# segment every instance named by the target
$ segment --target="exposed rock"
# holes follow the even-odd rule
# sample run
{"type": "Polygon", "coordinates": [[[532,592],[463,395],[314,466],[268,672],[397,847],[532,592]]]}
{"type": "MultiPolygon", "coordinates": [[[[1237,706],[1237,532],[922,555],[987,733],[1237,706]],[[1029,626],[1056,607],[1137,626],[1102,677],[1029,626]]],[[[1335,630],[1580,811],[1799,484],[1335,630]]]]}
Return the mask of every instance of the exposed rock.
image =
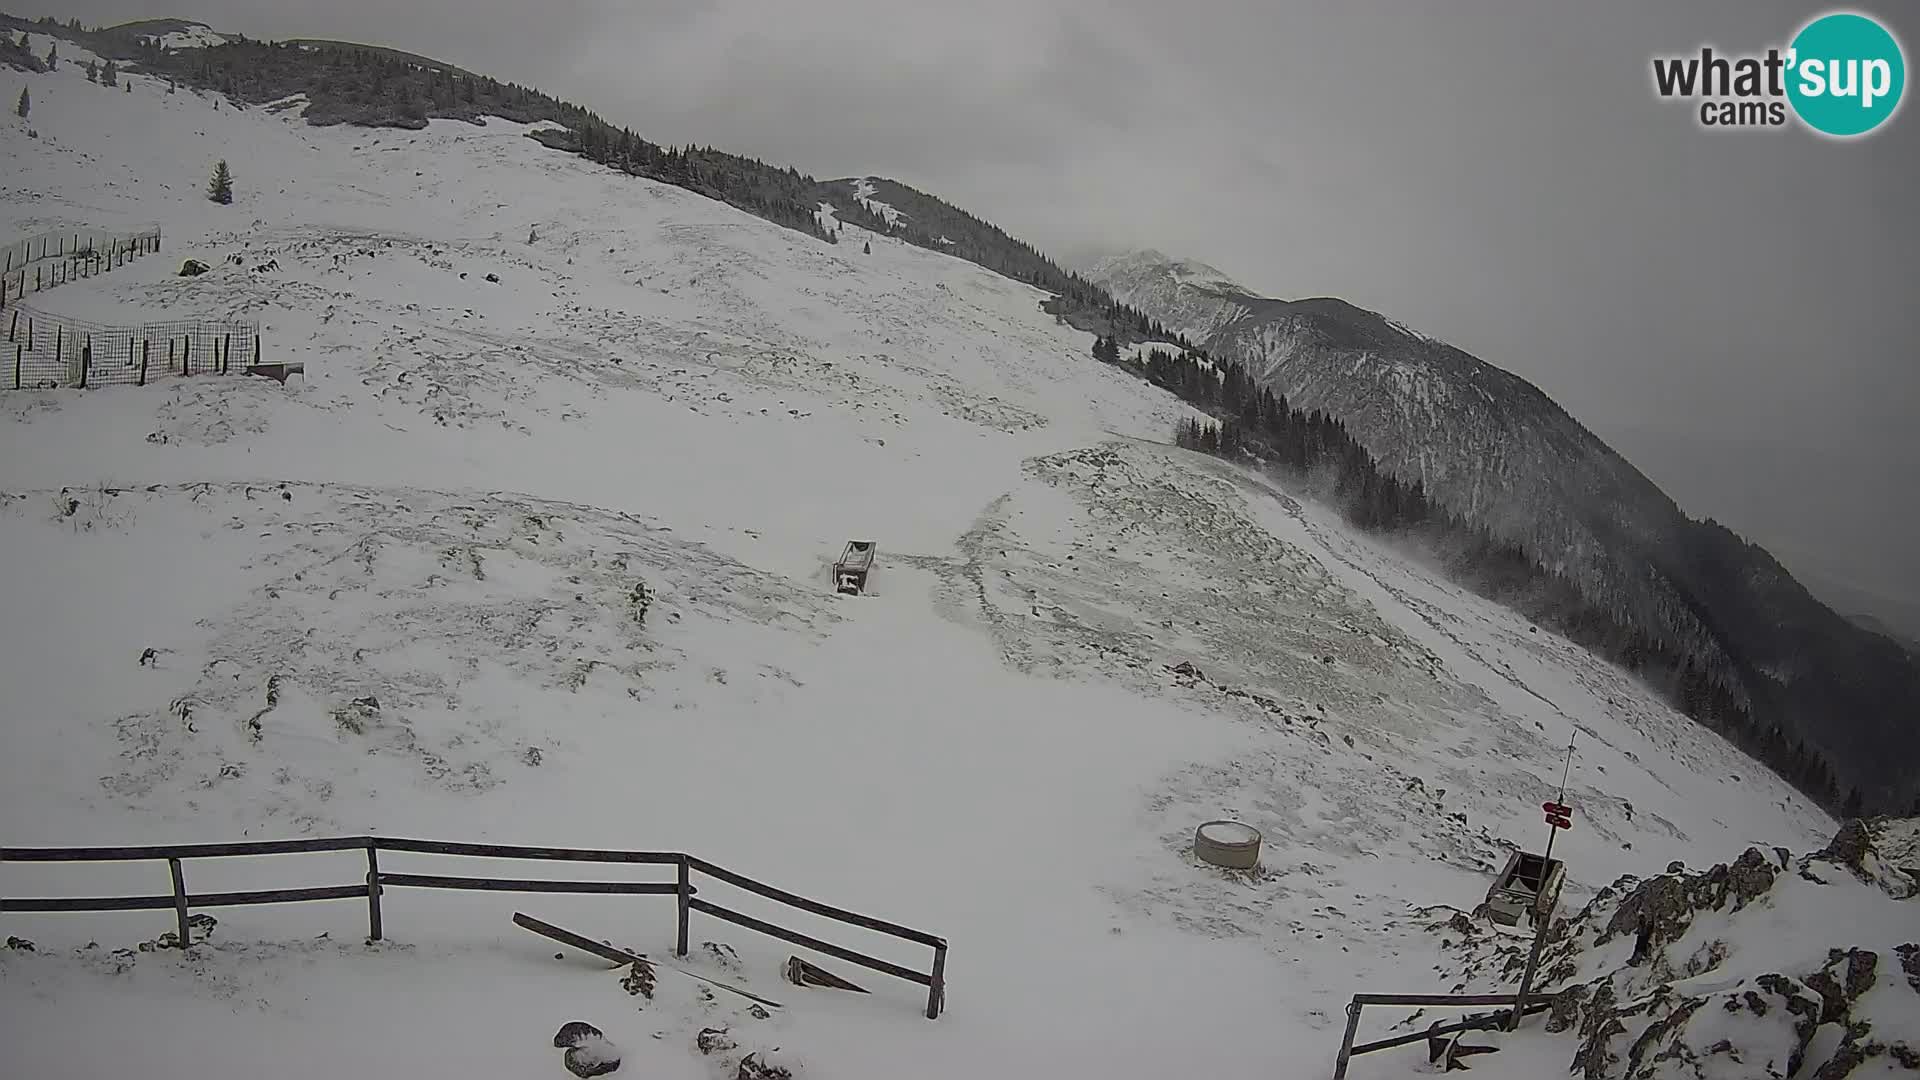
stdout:
{"type": "Polygon", "coordinates": [[[178,276],[185,277],[199,276],[210,271],[209,265],[199,260],[190,259],[183,262],[178,276]]]}
{"type": "Polygon", "coordinates": [[[793,1074],[788,1068],[763,1062],[757,1054],[748,1054],[741,1061],[736,1074],[736,1080],[792,1080],[793,1074]]]}
{"type": "Polygon", "coordinates": [[[1846,866],[1864,875],[1864,860],[1873,847],[1871,832],[1866,821],[1859,819],[1851,819],[1843,824],[1827,847],[1812,857],[1846,866]]]}
{"type": "Polygon", "coordinates": [[[649,1001],[653,999],[656,979],[652,966],[644,961],[635,961],[630,967],[628,973],[622,978],[621,985],[630,995],[641,996],[649,1001]]]}
{"type": "Polygon", "coordinates": [[[1580,1008],[1590,993],[1590,988],[1584,985],[1578,985],[1567,989],[1556,995],[1549,1010],[1545,1027],[1549,1033],[1559,1033],[1569,1030],[1575,1026],[1580,1017],[1580,1008]]]}
{"type": "Polygon", "coordinates": [[[1898,947],[1894,950],[1901,960],[1901,966],[1909,985],[1916,993],[1920,993],[1920,944],[1908,943],[1898,947]]]}
{"type": "Polygon", "coordinates": [[[554,1037],[553,1044],[556,1048],[571,1048],[587,1038],[604,1038],[600,1029],[581,1020],[564,1023],[554,1037]]]}
{"type": "Polygon", "coordinates": [[[702,1055],[709,1055],[728,1052],[737,1048],[737,1043],[728,1035],[728,1028],[703,1028],[696,1036],[696,1047],[702,1055]]]}
{"type": "Polygon", "coordinates": [[[36,951],[33,943],[26,939],[9,935],[6,940],[6,947],[10,950],[30,952],[36,951]]]}
{"type": "Polygon", "coordinates": [[[736,951],[726,944],[703,940],[700,947],[703,955],[709,960],[725,970],[738,971],[742,966],[741,961],[736,951]]]}

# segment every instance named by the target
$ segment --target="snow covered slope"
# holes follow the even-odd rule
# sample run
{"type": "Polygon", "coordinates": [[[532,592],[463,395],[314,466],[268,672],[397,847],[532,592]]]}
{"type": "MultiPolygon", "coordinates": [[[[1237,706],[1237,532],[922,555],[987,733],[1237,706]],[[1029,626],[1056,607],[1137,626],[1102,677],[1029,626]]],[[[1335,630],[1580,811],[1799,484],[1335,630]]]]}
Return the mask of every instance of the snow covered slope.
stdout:
{"type": "Polygon", "coordinates": [[[1330,414],[1386,469],[1407,482],[1418,481],[1433,502],[1524,551],[1541,566],[1574,582],[1585,601],[1677,652],[1744,703],[1750,747],[1772,747],[1770,765],[1786,774],[1810,756],[1838,779],[1830,802],[1906,812],[1920,795],[1920,774],[1898,764],[1920,751],[1911,717],[1920,704],[1920,661],[1891,641],[1851,624],[1811,596],[1770,554],[1712,521],[1692,521],[1663,491],[1539,389],[1524,379],[1384,316],[1332,297],[1286,300],[1256,296],[1208,268],[1149,251],[1107,259],[1089,270],[1089,278],[1222,360],[1241,363],[1256,383],[1300,408],[1330,414]]]}
{"type": "MultiPolygon", "coordinates": [[[[198,378],[92,391],[0,393],[0,840],[13,845],[202,841],[367,831],[461,840],[687,850],[789,889],[947,937],[948,1014],[917,1019],[918,988],[855,971],[871,998],[800,989],[776,980],[787,946],[698,918],[699,966],[788,1003],[766,1020],[674,981],[648,1001],[508,924],[516,909],[664,955],[674,922],[659,900],[392,892],[383,945],[359,945],[357,904],[224,908],[208,942],[185,954],[136,947],[171,926],[165,913],[7,916],[6,930],[38,948],[0,950],[0,1073],[25,1076],[560,1075],[553,1029],[586,1019],[626,1051],[624,1075],[733,1077],[742,1055],[778,1052],[800,1077],[1308,1075],[1331,1061],[1345,997],[1359,989],[1439,990],[1445,956],[1416,907],[1472,908],[1512,844],[1533,844],[1570,734],[1578,828],[1563,840],[1575,903],[1618,876],[1750,844],[1809,846],[1833,825],[1784,786],[1619,673],[1255,477],[1164,444],[1184,405],[1088,357],[1089,340],[1039,311],[1040,293],[960,261],[854,230],[836,245],[540,147],[518,125],[435,123],[418,133],[306,127],[291,107],[248,111],[131,75],[132,93],[101,91],[69,63],[50,76],[0,75],[0,95],[32,77],[36,139],[1,121],[0,232],[162,223],[164,255],[29,298],[35,309],[109,323],[221,313],[261,320],[267,358],[304,361],[305,379],[198,378]],[[1188,854],[1193,827],[1221,816],[1262,830],[1263,868],[1229,875],[1188,854]],[[879,542],[872,596],[832,596],[828,562],[851,537],[879,542]],[[203,197],[214,160],[236,174],[233,207],[203,197]],[[698,1032],[722,1025],[736,1047],[702,1052],[698,1032]],[[197,279],[171,275],[190,256],[216,267],[197,279]]],[[[355,855],[192,862],[192,890],[338,884],[365,872],[355,855]]],[[[0,896],[164,892],[156,865],[3,865],[0,896]]],[[[909,963],[922,959],[715,886],[719,901],[909,963]]],[[[1382,1055],[1353,1075],[1398,1076],[1412,1059],[1382,1055]]]]}

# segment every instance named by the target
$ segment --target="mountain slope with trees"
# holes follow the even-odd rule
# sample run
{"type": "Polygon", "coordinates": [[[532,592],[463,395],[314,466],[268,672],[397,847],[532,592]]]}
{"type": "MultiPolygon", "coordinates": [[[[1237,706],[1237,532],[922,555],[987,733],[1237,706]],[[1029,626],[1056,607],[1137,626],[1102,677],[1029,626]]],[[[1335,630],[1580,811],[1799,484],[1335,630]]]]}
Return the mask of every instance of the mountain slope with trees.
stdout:
{"type": "Polygon", "coordinates": [[[1197,279],[1155,252],[1105,262],[1090,275],[1123,298],[1168,320],[1176,330],[1204,328],[1207,354],[1301,409],[1331,417],[1399,484],[1418,484],[1425,501],[1517,552],[1541,572],[1571,583],[1582,603],[1674,659],[1690,690],[1675,684],[1676,701],[1698,703],[1705,686],[1740,709],[1748,734],[1738,739],[1789,778],[1828,772],[1835,783],[1802,785],[1831,806],[1906,812],[1920,796],[1920,776],[1899,763],[1920,750],[1920,662],[1893,641],[1856,626],[1819,603],[1768,553],[1712,520],[1693,521],[1651,481],[1529,382],[1380,315],[1329,297],[1286,302],[1256,296],[1226,282],[1197,279]]]}

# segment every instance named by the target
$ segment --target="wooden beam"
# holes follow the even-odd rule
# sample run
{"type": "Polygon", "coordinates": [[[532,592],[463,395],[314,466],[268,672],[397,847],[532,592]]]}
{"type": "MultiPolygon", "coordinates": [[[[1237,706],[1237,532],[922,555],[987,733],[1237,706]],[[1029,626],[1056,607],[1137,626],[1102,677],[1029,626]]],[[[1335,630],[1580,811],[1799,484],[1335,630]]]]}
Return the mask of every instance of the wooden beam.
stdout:
{"type": "Polygon", "coordinates": [[[696,898],[690,901],[690,906],[695,910],[828,955],[925,986],[932,986],[931,976],[763,921],[696,898]]]}

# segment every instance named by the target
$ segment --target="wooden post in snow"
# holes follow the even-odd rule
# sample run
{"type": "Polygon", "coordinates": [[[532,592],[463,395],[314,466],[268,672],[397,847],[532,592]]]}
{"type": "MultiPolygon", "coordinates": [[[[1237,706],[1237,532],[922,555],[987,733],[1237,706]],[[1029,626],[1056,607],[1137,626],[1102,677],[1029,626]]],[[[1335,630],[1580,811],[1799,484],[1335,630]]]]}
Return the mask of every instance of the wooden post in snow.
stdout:
{"type": "Polygon", "coordinates": [[[178,945],[182,950],[188,949],[190,942],[189,917],[181,861],[177,858],[168,858],[169,866],[172,880],[174,901],[177,919],[178,945]]]}
{"type": "Polygon", "coordinates": [[[366,849],[368,867],[367,878],[367,889],[369,905],[369,940],[374,941],[382,940],[383,926],[380,904],[381,887],[377,859],[377,845],[370,839],[366,849]]]}
{"type": "Polygon", "coordinates": [[[139,365],[138,385],[144,387],[146,383],[150,353],[150,340],[143,339],[141,345],[141,353],[139,365]]]}

